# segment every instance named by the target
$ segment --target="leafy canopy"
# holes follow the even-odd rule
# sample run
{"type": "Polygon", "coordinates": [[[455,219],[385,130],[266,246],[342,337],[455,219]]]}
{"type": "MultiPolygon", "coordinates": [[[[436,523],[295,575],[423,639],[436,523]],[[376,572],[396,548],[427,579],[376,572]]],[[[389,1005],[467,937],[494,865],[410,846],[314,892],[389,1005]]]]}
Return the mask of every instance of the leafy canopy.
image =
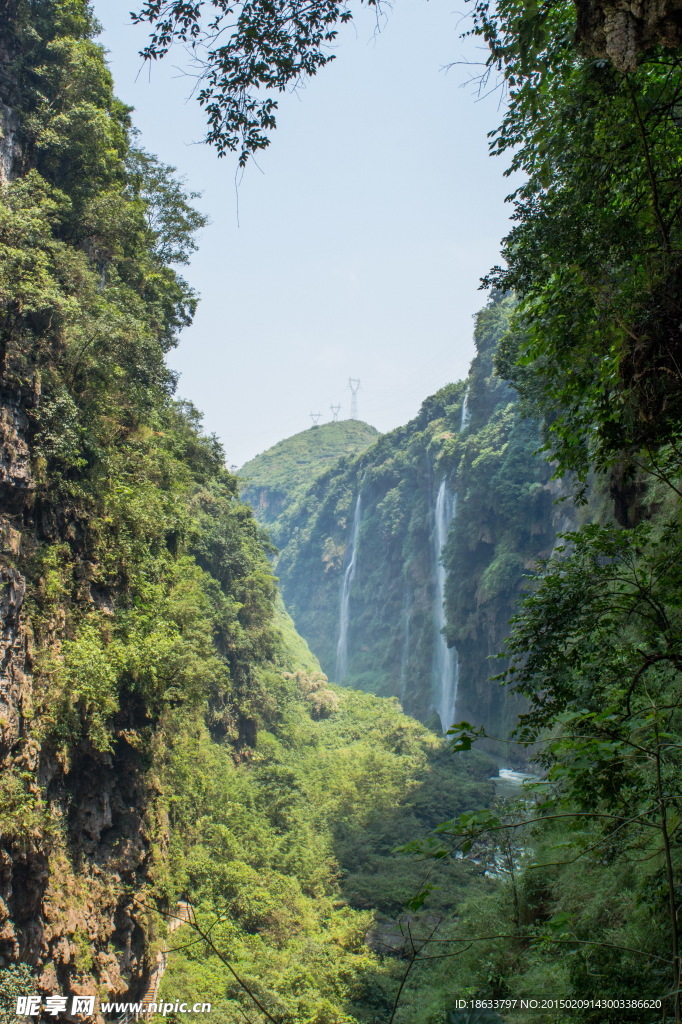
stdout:
{"type": "Polygon", "coordinates": [[[151,41],[142,53],[146,59],[157,59],[164,56],[175,41],[188,45],[192,54],[200,84],[198,99],[206,112],[208,127],[207,141],[215,146],[220,155],[237,150],[241,167],[255,153],[268,145],[268,133],[276,127],[277,101],[262,92],[269,90],[281,92],[312,76],[335,57],[330,48],[337,35],[337,25],[347,23],[353,17],[347,3],[337,0],[240,0],[212,0],[209,6],[195,0],[148,0],[138,12],[131,14],[134,21],[152,24],[151,41]]]}

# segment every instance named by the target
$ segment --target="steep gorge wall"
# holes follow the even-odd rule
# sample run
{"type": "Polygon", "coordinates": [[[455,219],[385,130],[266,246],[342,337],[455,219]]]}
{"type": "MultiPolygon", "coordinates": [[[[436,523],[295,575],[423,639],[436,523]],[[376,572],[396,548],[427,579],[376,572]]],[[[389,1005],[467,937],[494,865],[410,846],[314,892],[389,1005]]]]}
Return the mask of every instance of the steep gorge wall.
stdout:
{"type": "Polygon", "coordinates": [[[459,691],[458,719],[484,725],[491,735],[504,739],[510,735],[522,706],[519,698],[491,678],[502,672],[506,662],[499,657],[520,598],[531,576],[537,572],[537,562],[552,553],[558,533],[572,528],[576,512],[562,481],[551,480],[551,468],[538,450],[541,443],[538,423],[521,416],[513,391],[494,372],[494,356],[507,327],[512,301],[496,298],[478,313],[475,332],[476,352],[468,379],[470,418],[466,434],[453,436],[444,447],[442,462],[458,495],[457,513],[450,531],[443,559],[447,571],[445,591],[448,640],[458,652],[462,684],[459,691]]]}
{"type": "MultiPolygon", "coordinates": [[[[23,962],[35,970],[35,992],[85,994],[134,992],[136,979],[142,983],[146,973],[149,926],[128,893],[142,891],[149,877],[150,848],[149,825],[150,794],[140,755],[123,741],[108,756],[96,756],[83,745],[66,772],[53,747],[43,743],[38,712],[42,695],[36,689],[35,660],[50,645],[58,652],[68,610],[63,604],[43,626],[37,651],[31,611],[36,585],[41,586],[35,558],[42,546],[67,542],[80,566],[79,600],[84,609],[97,607],[87,582],[92,569],[81,512],[49,501],[36,444],[41,405],[40,346],[53,342],[48,333],[40,337],[40,314],[13,285],[13,261],[20,249],[10,216],[2,226],[4,270],[0,311],[0,767],[2,771],[0,825],[0,965],[23,962]]],[[[31,53],[42,44],[38,31],[26,33],[12,4],[3,4],[3,36],[0,51],[0,189],[17,185],[29,168],[23,115],[35,105],[25,80],[30,73],[31,53]]]]}
{"type": "Polygon", "coordinates": [[[168,862],[169,816],[162,770],[175,712],[205,720],[236,761],[248,755],[266,699],[262,679],[276,655],[275,588],[253,516],[239,501],[219,446],[203,435],[196,411],[172,399],[173,381],[163,357],[193,313],[196,298],[165,257],[169,244],[177,262],[185,262],[201,217],[192,210],[171,171],[131,147],[129,111],[116,100],[102,50],[93,41],[92,15],[85,3],[19,4],[1,3],[0,82],[0,735],[0,998],[10,991],[17,963],[29,969],[26,994],[138,998],[146,989],[164,933],[163,910],[175,896],[168,862]],[[149,228],[151,208],[166,228],[149,228]]]}
{"type": "MultiPolygon", "coordinates": [[[[63,991],[76,994],[125,993],[146,976],[149,924],[127,893],[142,891],[149,878],[151,843],[149,814],[152,801],[141,755],[123,740],[104,758],[82,747],[67,772],[50,745],[42,745],[35,707],[41,703],[34,674],[35,639],[27,600],[36,581],[31,571],[37,549],[50,541],[70,539],[83,570],[81,599],[94,610],[97,604],[88,587],[88,553],[74,541],[79,523],[37,500],[32,454],[35,413],[41,399],[37,387],[22,388],[16,381],[0,392],[0,424],[2,452],[0,467],[0,584],[0,767],[3,771],[0,864],[0,963],[25,962],[37,969],[36,989],[47,994],[63,991]],[[36,814],[37,801],[44,811],[36,814]]],[[[60,608],[42,634],[42,643],[49,642],[57,651],[64,629],[66,608],[60,608]]],[[[5,364],[4,381],[11,384],[11,370],[5,364]]]]}
{"type": "MultiPolygon", "coordinates": [[[[0,398],[0,582],[1,591],[0,604],[0,711],[4,748],[15,741],[20,732],[20,709],[26,686],[26,674],[30,667],[29,636],[21,615],[25,595],[26,581],[16,564],[21,552],[24,518],[32,503],[34,485],[29,446],[27,411],[37,399],[35,382],[26,387],[7,373],[9,333],[5,323],[0,344],[0,371],[2,375],[0,398]]],[[[9,37],[0,42],[0,187],[13,179],[20,149],[19,136],[19,120],[13,105],[17,98],[17,82],[11,72],[14,47],[9,37]]],[[[7,14],[6,5],[2,5],[1,12],[7,14]]]]}

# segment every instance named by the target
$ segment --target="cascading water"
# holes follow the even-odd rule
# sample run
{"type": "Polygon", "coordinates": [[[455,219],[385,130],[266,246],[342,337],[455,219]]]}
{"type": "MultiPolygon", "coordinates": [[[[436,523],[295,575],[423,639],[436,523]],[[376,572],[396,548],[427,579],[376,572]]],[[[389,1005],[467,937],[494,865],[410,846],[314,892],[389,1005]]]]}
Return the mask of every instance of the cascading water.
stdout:
{"type": "Polygon", "coordinates": [[[339,637],[337,647],[335,681],[340,683],[347,673],[348,645],[349,603],[351,588],[356,569],[358,545],[358,539],[361,516],[361,497],[358,493],[355,508],[351,536],[350,556],[344,576],[341,594],[339,614],[339,637]]]}
{"type": "Polygon", "coordinates": [[[434,513],[433,551],[436,570],[436,583],[433,602],[433,618],[435,626],[433,673],[433,706],[439,716],[443,733],[454,723],[458,678],[458,657],[456,649],[448,647],[442,631],[446,623],[444,606],[446,571],[441,560],[443,549],[447,539],[449,527],[456,513],[457,495],[449,492],[444,477],[438,491],[434,513]]]}
{"type": "Polygon", "coordinates": [[[464,431],[469,425],[471,414],[468,403],[469,397],[469,389],[468,386],[465,392],[462,406],[460,428],[460,432],[464,431]]]}

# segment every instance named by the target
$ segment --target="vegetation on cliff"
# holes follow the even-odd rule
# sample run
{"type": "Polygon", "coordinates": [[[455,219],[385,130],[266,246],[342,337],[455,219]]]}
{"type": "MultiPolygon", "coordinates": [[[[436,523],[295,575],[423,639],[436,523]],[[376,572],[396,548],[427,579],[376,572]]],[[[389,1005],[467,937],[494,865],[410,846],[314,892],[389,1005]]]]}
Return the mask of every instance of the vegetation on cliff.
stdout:
{"type": "Polygon", "coordinates": [[[458,652],[461,666],[458,717],[482,725],[497,738],[509,738],[522,703],[491,679],[502,670],[497,659],[509,630],[509,621],[537,563],[551,553],[558,529],[566,529],[575,513],[571,503],[554,504],[563,488],[550,480],[551,469],[539,455],[540,437],[537,419],[523,416],[513,390],[495,373],[494,358],[501,340],[506,334],[515,303],[496,294],[477,315],[475,331],[476,351],[467,383],[470,421],[466,430],[455,433],[445,441],[440,461],[458,495],[457,508],[442,559],[447,571],[445,597],[447,615],[446,636],[458,652]]]}
{"type": "MultiPolygon", "coordinates": [[[[424,864],[394,852],[396,845],[426,834],[439,823],[446,806],[456,812],[478,807],[491,796],[492,764],[480,756],[474,767],[453,758],[442,741],[401,713],[398,703],[328,686],[317,670],[298,670],[273,682],[271,693],[279,709],[276,726],[260,731],[254,751],[237,766],[227,746],[213,743],[202,723],[179,715],[164,760],[164,777],[171,820],[171,867],[176,886],[191,900],[199,922],[210,934],[220,955],[196,940],[189,925],[174,933],[172,945],[179,948],[163,980],[162,995],[193,1003],[211,996],[212,1014],[202,1019],[235,1022],[257,1013],[240,983],[225,968],[224,957],[279,1024],[339,1024],[388,1020],[404,967],[400,958],[409,947],[407,927],[429,931],[437,920],[446,933],[456,906],[475,887],[483,891],[491,887],[476,866],[453,861],[431,878],[434,885],[420,911],[398,923],[406,904],[425,880],[424,864]],[[326,697],[321,705],[315,699],[322,685],[326,697]]],[[[418,971],[396,1022],[424,1021],[451,1008],[453,995],[446,987],[434,991],[418,971]]]]}
{"type": "Polygon", "coordinates": [[[131,146],[129,111],[118,102],[85,3],[6,4],[4,93],[10,177],[0,189],[3,477],[3,580],[13,598],[3,610],[4,670],[2,731],[3,957],[32,964],[43,992],[68,991],[79,985],[138,992],[151,966],[148,941],[155,925],[135,906],[134,895],[153,883],[164,862],[165,828],[159,813],[154,750],[171,709],[201,708],[215,733],[242,745],[255,735],[255,720],[268,715],[263,671],[277,660],[278,636],[273,619],[275,588],[256,522],[238,499],[236,480],[226,472],[220,445],[202,433],[196,410],[173,400],[174,382],[163,357],[192,315],[197,300],[174,267],[187,261],[203,218],[172,171],[131,146]]]}

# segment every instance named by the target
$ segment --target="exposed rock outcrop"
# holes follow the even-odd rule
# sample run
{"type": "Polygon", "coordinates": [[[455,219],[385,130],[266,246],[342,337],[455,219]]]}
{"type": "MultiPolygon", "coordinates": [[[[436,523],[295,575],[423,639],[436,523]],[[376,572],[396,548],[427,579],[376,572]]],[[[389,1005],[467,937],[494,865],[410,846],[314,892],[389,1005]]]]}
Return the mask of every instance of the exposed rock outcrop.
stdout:
{"type": "MultiPolygon", "coordinates": [[[[153,818],[154,792],[149,790],[140,753],[130,747],[123,733],[112,754],[96,755],[87,748],[67,766],[39,739],[40,724],[34,720],[34,637],[26,607],[31,557],[48,533],[50,541],[79,538],[67,511],[36,515],[35,500],[36,485],[32,465],[32,417],[39,397],[32,386],[0,390],[0,760],[3,812],[14,812],[19,830],[4,826],[0,835],[0,966],[21,960],[35,968],[37,989],[44,995],[136,996],[145,989],[153,965],[149,950],[153,922],[129,894],[143,891],[148,882],[151,854],[150,832],[164,830],[153,818]]],[[[79,597],[101,608],[108,595],[91,594],[87,585],[79,597]]],[[[63,621],[58,617],[48,634],[56,638],[63,621]]],[[[84,577],[87,583],[87,560],[83,551],[84,577]]]]}
{"type": "Polygon", "coordinates": [[[0,184],[9,180],[13,177],[16,165],[21,160],[21,149],[18,139],[19,121],[15,110],[0,101],[0,184]]]}
{"type": "Polygon", "coordinates": [[[594,57],[609,59],[618,70],[625,73],[632,72],[636,68],[638,54],[654,46],[675,47],[682,45],[682,0],[576,0],[577,18],[577,40],[584,51],[594,57]]]}

